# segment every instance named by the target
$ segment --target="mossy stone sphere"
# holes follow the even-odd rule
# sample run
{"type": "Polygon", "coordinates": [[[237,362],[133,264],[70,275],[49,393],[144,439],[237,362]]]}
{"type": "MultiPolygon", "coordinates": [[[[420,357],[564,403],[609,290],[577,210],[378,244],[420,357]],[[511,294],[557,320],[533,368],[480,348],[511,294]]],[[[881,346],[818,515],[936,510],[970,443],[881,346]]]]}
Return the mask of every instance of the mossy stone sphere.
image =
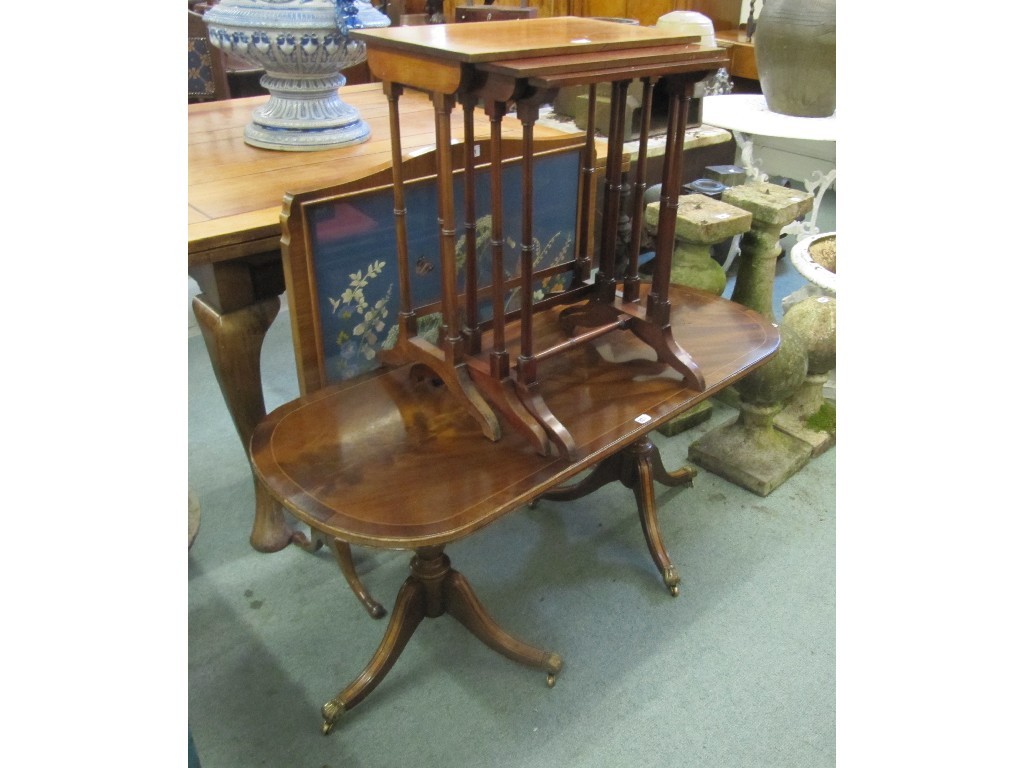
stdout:
{"type": "Polygon", "coordinates": [[[780,347],[777,353],[766,363],[748,374],[735,385],[743,401],[753,405],[766,406],[779,403],[791,397],[805,380],[807,373],[807,351],[805,343],[799,334],[782,330],[780,347]]]}
{"type": "Polygon", "coordinates": [[[806,344],[808,359],[808,373],[813,376],[827,373],[836,367],[836,301],[834,297],[823,296],[804,299],[791,307],[783,317],[781,325],[783,333],[790,332],[800,335],[806,344]]]}

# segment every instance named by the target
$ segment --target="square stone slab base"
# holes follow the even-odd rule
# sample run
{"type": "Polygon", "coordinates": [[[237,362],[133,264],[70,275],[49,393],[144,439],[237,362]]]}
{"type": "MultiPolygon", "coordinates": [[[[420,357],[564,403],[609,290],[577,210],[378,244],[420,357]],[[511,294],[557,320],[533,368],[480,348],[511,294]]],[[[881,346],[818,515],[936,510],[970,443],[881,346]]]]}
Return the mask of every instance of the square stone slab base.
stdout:
{"type": "Polygon", "coordinates": [[[808,463],[811,457],[811,446],[773,427],[768,429],[750,429],[743,424],[740,416],[735,420],[710,432],[690,445],[687,458],[702,467],[734,483],[763,497],[768,495],[808,463]]]}
{"type": "Polygon", "coordinates": [[[815,459],[835,444],[835,433],[810,429],[806,426],[803,419],[784,411],[776,415],[773,423],[776,428],[789,435],[811,446],[811,457],[815,459]]]}

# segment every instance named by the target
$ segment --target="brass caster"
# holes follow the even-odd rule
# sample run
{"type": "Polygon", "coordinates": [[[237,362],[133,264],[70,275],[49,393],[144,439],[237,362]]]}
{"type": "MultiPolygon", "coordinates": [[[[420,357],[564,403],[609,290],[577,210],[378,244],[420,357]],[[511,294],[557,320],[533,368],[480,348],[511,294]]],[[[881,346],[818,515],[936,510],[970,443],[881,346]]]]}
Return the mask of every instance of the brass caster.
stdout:
{"type": "Polygon", "coordinates": [[[676,597],[680,594],[679,585],[680,579],[676,571],[674,566],[669,566],[662,572],[663,580],[669,592],[672,597],[676,597]]]}
{"type": "Polygon", "coordinates": [[[379,619],[383,617],[387,614],[387,610],[383,606],[376,602],[369,610],[370,616],[374,619],[379,619]]]}
{"type": "Polygon", "coordinates": [[[546,661],[547,675],[546,681],[547,687],[552,688],[555,684],[557,676],[562,669],[563,663],[560,655],[556,653],[550,653],[546,661]]]}
{"type": "Polygon", "coordinates": [[[321,711],[324,721],[321,727],[322,735],[327,736],[332,732],[337,721],[345,711],[344,705],[333,700],[323,705],[321,711]]]}

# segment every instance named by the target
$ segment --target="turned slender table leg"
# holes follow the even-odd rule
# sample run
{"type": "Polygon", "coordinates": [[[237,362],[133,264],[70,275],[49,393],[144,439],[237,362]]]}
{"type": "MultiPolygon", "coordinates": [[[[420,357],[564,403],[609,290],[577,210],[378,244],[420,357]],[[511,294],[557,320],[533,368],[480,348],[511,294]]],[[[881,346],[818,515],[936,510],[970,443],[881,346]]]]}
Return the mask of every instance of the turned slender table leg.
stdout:
{"type": "Polygon", "coordinates": [[[445,599],[447,611],[479,639],[492,649],[512,660],[525,665],[541,668],[547,670],[547,686],[553,688],[556,678],[562,667],[562,658],[556,653],[543,651],[528,645],[506,632],[489,616],[464,576],[456,571],[451,570],[445,582],[445,599]]]}
{"type": "Polygon", "coordinates": [[[401,587],[385,634],[375,653],[360,675],[336,696],[322,707],[323,722],[322,731],[327,736],[344,713],[351,710],[376,688],[395,663],[423,618],[435,618],[448,612],[489,647],[514,661],[546,670],[548,687],[552,687],[563,663],[557,653],[546,652],[526,644],[501,629],[487,613],[464,577],[450,567],[450,561],[441,546],[419,548],[411,561],[411,573],[401,587]]]}
{"type": "Polygon", "coordinates": [[[634,492],[642,529],[648,549],[671,595],[678,596],[680,578],[668,555],[660,530],[654,487],[656,481],[668,486],[691,486],[695,471],[686,466],[673,472],[668,470],[662,461],[660,453],[648,436],[644,436],[617,453],[601,461],[588,476],[574,485],[556,488],[542,495],[540,499],[559,501],[569,501],[582,498],[609,483],[617,480],[634,492]]]}
{"type": "Polygon", "coordinates": [[[331,538],[331,548],[337,562],[345,578],[351,589],[371,617],[376,619],[381,618],[386,614],[386,609],[374,599],[359,578],[355,568],[351,547],[345,542],[336,538],[331,538]]]}
{"type": "Polygon", "coordinates": [[[668,479],[669,485],[692,484],[692,472],[685,468],[677,473],[670,473],[665,469],[656,446],[645,436],[623,451],[633,460],[627,464],[632,470],[628,475],[624,472],[624,483],[633,490],[637,504],[642,530],[650,553],[670,594],[674,597],[678,596],[680,579],[664,545],[657,513],[657,503],[654,493],[654,481],[656,477],[668,479]]]}
{"type": "Polygon", "coordinates": [[[330,701],[324,704],[321,711],[323,717],[322,734],[328,735],[344,712],[353,708],[374,690],[395,663],[417,627],[425,615],[425,585],[414,576],[409,576],[401,587],[384,636],[378,648],[362,672],[353,682],[330,701]]]}

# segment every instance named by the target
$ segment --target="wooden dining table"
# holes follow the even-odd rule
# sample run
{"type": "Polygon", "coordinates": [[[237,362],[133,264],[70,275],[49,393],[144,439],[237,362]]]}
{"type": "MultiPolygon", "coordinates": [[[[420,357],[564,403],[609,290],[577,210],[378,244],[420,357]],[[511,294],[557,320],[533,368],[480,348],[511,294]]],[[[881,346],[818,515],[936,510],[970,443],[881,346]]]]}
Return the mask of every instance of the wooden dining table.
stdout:
{"type": "MultiPolygon", "coordinates": [[[[608,335],[545,361],[540,385],[553,410],[578,438],[578,453],[571,461],[553,453],[541,457],[526,437],[510,430],[497,442],[484,438],[473,418],[445,386],[416,365],[385,368],[314,391],[281,405],[256,427],[251,446],[252,465],[272,494],[321,537],[348,544],[413,551],[409,575],[398,592],[380,644],[361,673],[321,708],[323,734],[329,734],[342,716],[361,703],[383,681],[423,619],[451,615],[487,646],[511,660],[543,670],[551,687],[562,667],[561,655],[529,644],[498,625],[474,593],[467,578],[452,567],[444,547],[539,499],[569,500],[583,497],[607,482],[620,482],[635,491],[642,530],[652,557],[667,585],[680,582],[660,532],[653,482],[672,484],[690,477],[689,469],[669,474],[647,435],[764,364],[779,350],[779,328],[756,311],[706,291],[674,284],[670,289],[673,328],[705,373],[705,388],[690,388],[677,370],[658,360],[652,349],[632,334],[608,335]]],[[[559,320],[560,306],[537,313],[534,331],[542,344],[566,338],[559,320]]],[[[521,337],[508,340],[513,349],[521,347],[521,337]]]]}
{"type": "MultiPolygon", "coordinates": [[[[260,369],[260,354],[265,334],[278,313],[285,286],[282,264],[280,220],[284,195],[346,184],[354,191],[390,183],[393,155],[387,102],[380,82],[341,87],[342,100],[356,108],[371,129],[367,142],[315,152],[267,150],[245,144],[244,131],[253,111],[268,99],[264,96],[192,104],[188,105],[188,272],[200,289],[191,303],[217,380],[243,447],[247,449],[255,425],[266,413],[260,369]]],[[[428,154],[435,149],[435,109],[427,95],[410,89],[400,101],[402,162],[428,154]]],[[[260,552],[276,552],[291,543],[312,547],[306,535],[289,527],[281,508],[255,480],[256,509],[249,543],[260,552]]],[[[533,145],[539,151],[580,143],[585,135],[572,124],[538,122],[534,127],[533,145]]],[[[710,129],[687,137],[687,145],[732,153],[730,135],[710,129]]],[[[503,142],[512,147],[523,139],[520,121],[509,120],[502,123],[503,142]]],[[[458,103],[452,114],[452,143],[463,143],[463,114],[458,103]]],[[[489,136],[490,124],[484,111],[473,110],[474,136],[489,136]]]]}

